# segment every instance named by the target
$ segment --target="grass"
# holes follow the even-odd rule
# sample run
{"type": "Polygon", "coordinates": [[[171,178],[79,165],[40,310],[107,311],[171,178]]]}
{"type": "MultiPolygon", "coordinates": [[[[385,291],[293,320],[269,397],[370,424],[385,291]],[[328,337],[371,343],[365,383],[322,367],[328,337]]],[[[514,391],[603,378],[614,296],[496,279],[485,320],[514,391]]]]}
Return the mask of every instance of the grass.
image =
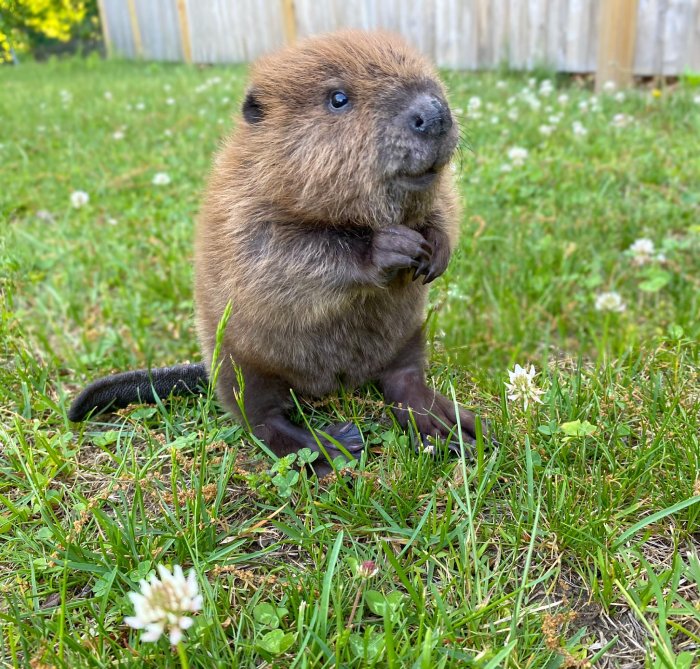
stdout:
{"type": "Polygon", "coordinates": [[[464,461],[414,452],[371,387],[317,404],[301,404],[307,421],[320,426],[340,417],[358,421],[371,451],[348,476],[319,482],[275,463],[206,396],[135,408],[81,425],[68,423],[65,408],[81,385],[110,371],[198,359],[192,321],[191,244],[193,222],[213,150],[231,125],[245,86],[245,68],[196,68],[89,60],[0,68],[1,343],[0,390],[0,665],[10,667],[181,666],[166,640],[146,645],[122,621],[133,610],[126,595],[160,563],[197,570],[205,607],[188,634],[184,651],[191,667],[273,666],[322,667],[691,667],[700,644],[700,496],[700,193],[700,103],[687,86],[602,95],[594,102],[586,81],[560,78],[548,97],[522,75],[445,73],[453,105],[468,137],[456,165],[464,206],[461,244],[446,275],[433,286],[429,324],[432,382],[491,420],[499,439],[464,461]],[[514,364],[535,365],[544,401],[527,409],[506,399],[504,383],[514,364]],[[665,257],[638,265],[628,249],[638,238],[649,238],[665,257]],[[595,310],[597,295],[616,290],[627,308],[620,312],[595,310]],[[373,559],[379,573],[362,581],[354,565],[373,559]],[[89,193],[89,204],[74,209],[70,197],[77,189],[89,193]],[[508,156],[513,146],[528,149],[522,166],[508,156]],[[168,173],[170,184],[153,185],[157,172],[168,173]],[[582,123],[588,134],[574,135],[573,121],[582,123]]]}

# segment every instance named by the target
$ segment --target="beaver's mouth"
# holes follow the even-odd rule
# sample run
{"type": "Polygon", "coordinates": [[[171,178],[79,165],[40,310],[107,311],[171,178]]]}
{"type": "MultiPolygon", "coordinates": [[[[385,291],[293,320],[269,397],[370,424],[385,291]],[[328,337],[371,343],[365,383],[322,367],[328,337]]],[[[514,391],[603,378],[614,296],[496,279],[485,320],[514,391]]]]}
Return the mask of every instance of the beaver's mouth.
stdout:
{"type": "Polygon", "coordinates": [[[438,169],[436,165],[430,166],[430,168],[423,172],[415,174],[410,174],[406,173],[398,174],[396,180],[398,184],[408,190],[417,191],[425,190],[433,184],[438,175],[438,169]]]}

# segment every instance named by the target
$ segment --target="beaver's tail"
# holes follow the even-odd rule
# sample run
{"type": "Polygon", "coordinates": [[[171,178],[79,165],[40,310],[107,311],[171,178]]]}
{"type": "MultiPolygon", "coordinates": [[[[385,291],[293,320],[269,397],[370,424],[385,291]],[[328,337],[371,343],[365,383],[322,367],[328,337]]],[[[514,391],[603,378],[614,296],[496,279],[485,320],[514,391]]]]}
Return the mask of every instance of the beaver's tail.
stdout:
{"type": "Polygon", "coordinates": [[[183,364],[155,369],[130,371],[101,378],[89,384],[72,403],[68,412],[69,420],[76,422],[83,421],[89,415],[94,415],[125,407],[133,403],[154,404],[157,398],[165,398],[171,395],[185,396],[194,395],[205,389],[208,381],[207,370],[203,363],[197,364],[183,364]]]}

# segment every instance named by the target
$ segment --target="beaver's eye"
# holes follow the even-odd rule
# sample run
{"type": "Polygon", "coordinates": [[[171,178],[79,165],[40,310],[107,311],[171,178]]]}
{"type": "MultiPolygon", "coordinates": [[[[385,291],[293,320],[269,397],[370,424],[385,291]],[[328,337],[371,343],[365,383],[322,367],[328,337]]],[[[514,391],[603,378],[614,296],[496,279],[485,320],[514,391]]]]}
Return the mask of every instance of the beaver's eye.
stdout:
{"type": "Polygon", "coordinates": [[[328,104],[331,111],[346,111],[351,107],[349,98],[345,92],[341,90],[335,90],[330,95],[328,104]]]}

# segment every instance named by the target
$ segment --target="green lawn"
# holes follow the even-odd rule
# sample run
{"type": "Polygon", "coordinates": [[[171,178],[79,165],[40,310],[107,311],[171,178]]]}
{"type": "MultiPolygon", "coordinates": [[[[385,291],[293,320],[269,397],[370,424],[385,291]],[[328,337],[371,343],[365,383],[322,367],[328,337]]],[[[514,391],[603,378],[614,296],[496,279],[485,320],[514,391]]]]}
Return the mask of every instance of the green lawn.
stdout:
{"type": "Polygon", "coordinates": [[[160,563],[196,569],[205,604],[183,646],[191,667],[587,667],[691,667],[700,644],[700,344],[700,89],[686,85],[593,97],[588,84],[565,78],[541,85],[547,75],[445,73],[453,106],[466,132],[456,167],[464,206],[461,243],[447,274],[433,285],[429,323],[432,382],[492,421],[499,444],[480,444],[471,460],[415,454],[372,388],[302,408],[307,420],[319,427],[339,416],[358,422],[370,446],[366,459],[344,477],[320,482],[304,474],[296,483],[285,462],[277,465],[206,397],[135,408],[75,426],[65,418],[68,402],[87,381],[112,371],[198,359],[192,316],[191,231],[212,153],[233,122],[245,85],[245,69],[88,61],[0,68],[0,334],[0,665],[10,667],[180,667],[181,659],[165,639],[149,645],[123,623],[133,610],[127,594],[160,563]],[[535,366],[543,403],[528,407],[506,398],[505,382],[515,363],[535,366]],[[624,310],[596,310],[601,293],[618,292],[624,310]],[[375,560],[379,573],[362,580],[354,565],[375,560]],[[653,241],[652,253],[628,251],[639,238],[653,241]],[[76,209],[70,201],[76,190],[88,193],[89,203],[76,209]],[[166,173],[170,183],[153,183],[157,173],[166,173]]]}

